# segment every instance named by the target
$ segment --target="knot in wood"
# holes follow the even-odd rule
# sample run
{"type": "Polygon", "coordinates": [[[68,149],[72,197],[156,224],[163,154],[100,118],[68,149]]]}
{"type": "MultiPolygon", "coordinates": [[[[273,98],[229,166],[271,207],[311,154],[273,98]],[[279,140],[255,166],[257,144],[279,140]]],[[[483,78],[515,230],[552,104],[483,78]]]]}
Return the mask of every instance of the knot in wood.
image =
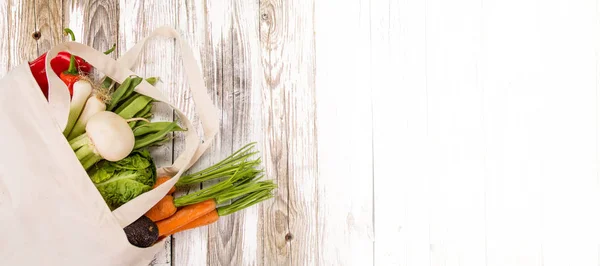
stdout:
{"type": "Polygon", "coordinates": [[[33,31],[32,37],[33,39],[38,40],[41,38],[41,32],[39,31],[35,31],[34,33],[33,31]]]}

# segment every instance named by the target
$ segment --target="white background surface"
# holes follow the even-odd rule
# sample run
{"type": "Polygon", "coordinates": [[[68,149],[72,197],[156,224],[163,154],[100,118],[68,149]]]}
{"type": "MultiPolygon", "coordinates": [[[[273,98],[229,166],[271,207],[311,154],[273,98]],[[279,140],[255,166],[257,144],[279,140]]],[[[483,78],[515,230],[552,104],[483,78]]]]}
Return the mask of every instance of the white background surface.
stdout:
{"type": "MultiPolygon", "coordinates": [[[[213,164],[247,142],[258,140],[267,175],[280,184],[275,200],[221,220],[218,224],[174,235],[153,265],[299,265],[596,266],[600,265],[600,183],[598,163],[600,8],[597,0],[345,0],[275,0],[85,1],[11,0],[0,3],[0,70],[2,74],[64,40],[61,27],[71,26],[83,42],[102,51],[117,42],[117,57],[159,25],[170,25],[181,30],[196,50],[198,59],[203,63],[207,84],[220,111],[222,128],[214,146],[194,169],[200,169],[213,164]],[[38,41],[30,37],[33,31],[42,33],[38,41]]],[[[144,76],[159,75],[170,98],[190,114],[192,109],[177,62],[175,44],[154,44],[136,71],[144,76]]],[[[153,153],[159,164],[168,164],[179,151],[178,139],[153,153]]],[[[157,108],[155,119],[173,120],[172,110],[157,108]]]]}
{"type": "Polygon", "coordinates": [[[599,186],[597,153],[599,16],[597,1],[429,1],[391,1],[387,3],[371,2],[371,43],[374,117],[375,265],[599,265],[599,186]]]}

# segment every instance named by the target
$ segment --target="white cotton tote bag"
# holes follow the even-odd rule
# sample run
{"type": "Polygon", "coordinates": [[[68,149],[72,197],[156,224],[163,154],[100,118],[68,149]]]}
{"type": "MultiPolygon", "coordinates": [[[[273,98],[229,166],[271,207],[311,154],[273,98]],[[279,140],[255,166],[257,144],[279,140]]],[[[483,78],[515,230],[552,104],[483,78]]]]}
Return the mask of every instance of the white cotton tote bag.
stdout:
{"type": "Polygon", "coordinates": [[[179,178],[201,155],[209,146],[218,128],[216,110],[207,93],[202,72],[188,44],[181,39],[177,31],[163,26],[138,43],[117,61],[90,47],[79,43],[69,42],[58,45],[49,50],[46,61],[46,69],[50,69],[50,61],[59,51],[67,51],[81,57],[107,76],[120,83],[134,73],[129,71],[151,37],[160,36],[174,38],[180,47],[182,61],[201,123],[204,142],[200,140],[191,122],[154,87],[144,81],[136,88],[136,92],[152,97],[173,107],[183,125],[188,129],[185,134],[186,148],[172,166],[159,169],[159,174],[168,174],[174,178],[159,187],[141,195],[117,209],[111,212],[80,164],[62,133],[67,121],[69,106],[69,96],[67,88],[53,71],[47,71],[50,86],[48,102],[43,96],[26,62],[13,70],[0,81],[0,189],[0,265],[103,265],[147,265],[163,246],[162,241],[149,248],[139,248],[131,245],[122,229],[140,217],[165,195],[179,178]]]}

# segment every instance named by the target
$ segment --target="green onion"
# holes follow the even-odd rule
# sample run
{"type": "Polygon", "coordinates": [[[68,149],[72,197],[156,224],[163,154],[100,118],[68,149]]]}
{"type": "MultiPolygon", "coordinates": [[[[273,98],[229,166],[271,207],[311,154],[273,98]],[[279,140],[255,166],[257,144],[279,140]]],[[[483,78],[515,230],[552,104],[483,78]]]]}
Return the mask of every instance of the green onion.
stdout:
{"type": "Polygon", "coordinates": [[[249,162],[248,159],[258,153],[253,150],[256,144],[257,143],[250,143],[241,148],[228,157],[217,163],[205,169],[189,175],[183,176],[180,179],[176,184],[176,186],[183,186],[197,184],[206,181],[219,178],[226,178],[231,176],[241,168],[245,168],[245,170],[261,172],[260,170],[256,170],[255,167],[259,166],[261,162],[260,158],[249,162]]]}

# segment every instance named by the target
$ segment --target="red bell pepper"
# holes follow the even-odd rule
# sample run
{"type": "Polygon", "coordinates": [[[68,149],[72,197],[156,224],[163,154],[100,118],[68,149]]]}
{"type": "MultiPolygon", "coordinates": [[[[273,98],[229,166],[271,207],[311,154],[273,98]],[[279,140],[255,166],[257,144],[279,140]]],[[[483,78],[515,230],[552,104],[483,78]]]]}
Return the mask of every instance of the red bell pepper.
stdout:
{"type": "MultiPolygon", "coordinates": [[[[30,69],[35,79],[42,91],[46,98],[48,97],[48,82],[46,74],[45,63],[46,57],[46,53],[45,53],[33,61],[29,62],[30,69]]],[[[51,66],[54,71],[57,75],[69,69],[69,65],[70,59],[72,55],[67,52],[61,52],[51,60],[51,66]]],[[[88,74],[92,71],[92,66],[80,57],[74,56],[80,73],[84,74],[88,74]]]]}
{"type": "MultiPolygon", "coordinates": [[[[68,71],[71,64],[71,59],[74,58],[76,64],[75,67],[81,75],[86,75],[90,73],[92,69],[92,66],[80,57],[74,56],[67,52],[59,52],[56,57],[52,58],[50,63],[53,70],[59,77],[63,72],[68,71]]],[[[29,63],[30,69],[34,77],[45,97],[48,98],[48,83],[45,66],[46,54],[45,52],[44,54],[29,63]]],[[[74,83],[76,81],[62,79],[68,86],[71,81],[74,83]]],[[[105,54],[112,52],[115,48],[114,44],[112,48],[105,52],[105,54]]],[[[72,31],[65,29],[65,34],[71,34],[72,31]]],[[[75,36],[71,36],[73,41],[75,36]]]]}

